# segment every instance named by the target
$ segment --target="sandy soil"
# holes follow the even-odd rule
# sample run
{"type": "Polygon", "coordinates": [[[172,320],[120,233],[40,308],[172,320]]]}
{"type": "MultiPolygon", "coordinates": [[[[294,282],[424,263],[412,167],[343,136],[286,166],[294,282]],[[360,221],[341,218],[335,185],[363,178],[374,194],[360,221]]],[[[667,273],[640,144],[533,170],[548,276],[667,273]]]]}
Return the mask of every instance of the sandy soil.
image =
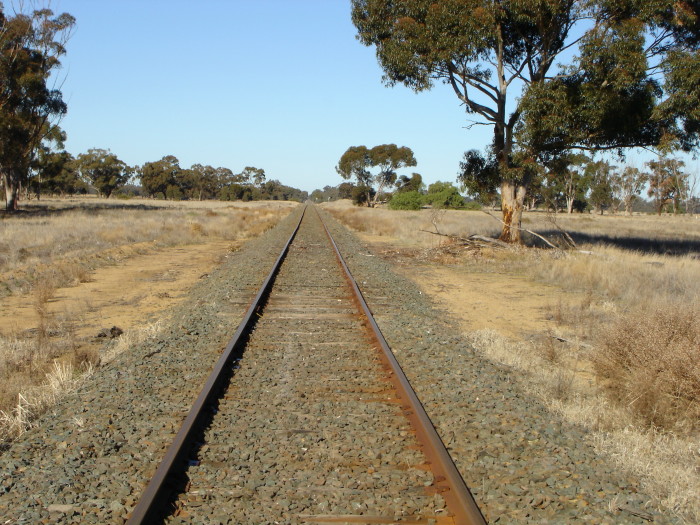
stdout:
{"type": "Polygon", "coordinates": [[[563,291],[555,287],[534,283],[523,277],[496,273],[478,273],[470,272],[463,268],[420,265],[412,268],[403,267],[402,273],[416,282],[422,291],[430,296],[457,319],[465,331],[492,329],[509,338],[524,340],[535,334],[555,329],[554,321],[547,319],[549,308],[565,295],[563,291]]]}
{"type": "Polygon", "coordinates": [[[463,266],[435,263],[414,258],[409,255],[411,249],[417,248],[417,244],[398,238],[359,233],[362,240],[374,246],[379,253],[389,254],[395,248],[398,252],[387,257],[398,263],[394,269],[416,283],[422,292],[430,296],[460,324],[461,329],[467,332],[491,328],[508,339],[526,340],[549,331],[556,332],[556,323],[549,319],[551,308],[560,302],[567,302],[580,294],[533,281],[525,277],[501,272],[475,272],[463,266]],[[407,252],[400,251],[407,248],[407,252]]]}
{"type": "MultiPolygon", "coordinates": [[[[205,244],[181,246],[161,250],[156,253],[135,256],[117,265],[101,268],[91,273],[90,281],[73,287],[59,288],[48,303],[49,316],[53,322],[73,325],[76,339],[81,346],[99,346],[103,340],[94,339],[100,330],[114,326],[126,330],[163,316],[165,311],[184,298],[187,292],[196,281],[217,266],[232,248],[231,241],[219,241],[205,244]]],[[[39,321],[35,294],[5,297],[0,306],[0,334],[7,336],[37,329],[39,321]]]]}

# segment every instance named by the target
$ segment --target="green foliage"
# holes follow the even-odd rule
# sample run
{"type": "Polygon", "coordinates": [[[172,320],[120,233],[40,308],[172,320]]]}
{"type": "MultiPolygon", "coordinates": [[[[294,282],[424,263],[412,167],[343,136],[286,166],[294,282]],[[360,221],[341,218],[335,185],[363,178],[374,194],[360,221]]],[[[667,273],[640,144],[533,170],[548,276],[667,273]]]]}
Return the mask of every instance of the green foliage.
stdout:
{"type": "Polygon", "coordinates": [[[122,161],[114,154],[107,150],[96,148],[91,148],[87,153],[81,154],[76,158],[75,165],[76,169],[84,181],[90,184],[102,195],[109,198],[113,191],[127,183],[133,170],[122,161]]]}
{"type": "Polygon", "coordinates": [[[354,187],[353,183],[345,182],[338,185],[338,198],[343,199],[352,199],[352,192],[354,187]]]}
{"type": "Polygon", "coordinates": [[[424,196],[417,191],[413,190],[411,191],[397,192],[392,197],[388,204],[390,209],[395,210],[419,210],[423,203],[424,196]]]}
{"type": "Polygon", "coordinates": [[[258,187],[262,186],[265,181],[266,177],[264,169],[256,168],[257,167],[246,166],[241,173],[234,176],[236,182],[244,184],[252,184],[258,187]]]}
{"type": "Polygon", "coordinates": [[[371,162],[369,156],[369,150],[364,146],[351,146],[342,155],[336,168],[336,172],[344,179],[347,180],[354,177],[359,185],[369,186],[371,182],[371,176],[369,169],[371,162]]]}
{"type": "Polygon", "coordinates": [[[180,187],[176,185],[169,185],[166,190],[165,195],[166,199],[176,201],[183,200],[184,194],[180,187]]]}
{"type": "Polygon", "coordinates": [[[427,193],[423,198],[423,202],[430,205],[434,208],[462,208],[465,204],[465,200],[459,193],[457,188],[450,183],[438,181],[430,185],[427,193]]]}
{"type": "Polygon", "coordinates": [[[612,180],[616,167],[611,165],[605,161],[595,161],[588,164],[585,170],[585,174],[589,181],[590,193],[588,199],[589,203],[598,210],[601,214],[613,204],[613,199],[612,180]]]}
{"type": "Polygon", "coordinates": [[[334,201],[340,199],[339,192],[340,194],[339,187],[333,187],[328,185],[321,189],[317,189],[313,191],[309,197],[310,200],[317,203],[324,202],[334,201]]]}
{"type": "Polygon", "coordinates": [[[40,148],[32,164],[32,169],[36,174],[30,180],[30,189],[37,194],[44,193],[61,195],[83,193],[87,192],[87,186],[80,178],[77,172],[73,156],[65,151],[54,152],[47,148],[40,148]]]}
{"type": "Polygon", "coordinates": [[[233,183],[222,188],[219,193],[219,199],[225,201],[250,201],[254,199],[253,190],[251,186],[233,183]]]}
{"type": "Polygon", "coordinates": [[[271,180],[264,183],[259,190],[257,198],[269,200],[282,200],[302,202],[306,201],[309,197],[308,192],[295,188],[281,184],[278,180],[271,180]]]}
{"type": "Polygon", "coordinates": [[[238,200],[242,201],[265,200],[284,200],[302,202],[308,199],[308,193],[282,184],[276,180],[270,180],[263,183],[260,188],[247,184],[231,183],[223,186],[219,192],[219,200],[232,201],[238,200]]]}
{"type": "Polygon", "coordinates": [[[395,183],[395,187],[399,193],[407,191],[416,191],[420,192],[424,187],[422,180],[422,176],[417,173],[413,173],[410,178],[405,175],[399,176],[395,183]]]}
{"type": "Polygon", "coordinates": [[[462,190],[483,204],[490,204],[496,201],[499,197],[498,192],[499,179],[498,166],[495,156],[491,154],[487,156],[482,154],[476,150],[470,150],[464,153],[463,161],[460,162],[460,172],[457,178],[462,190]]]}
{"type": "Polygon", "coordinates": [[[683,161],[677,159],[665,157],[661,157],[657,160],[647,162],[646,165],[650,171],[647,179],[649,183],[648,194],[652,199],[657,213],[660,214],[666,206],[671,205],[674,213],[680,212],[680,202],[684,195],[687,187],[688,174],[681,169],[685,166],[683,161]]]}
{"type": "Polygon", "coordinates": [[[351,191],[351,199],[355,205],[369,205],[372,199],[375,195],[375,190],[371,186],[363,185],[354,185],[351,191]]]}
{"type": "Polygon", "coordinates": [[[405,146],[399,147],[394,144],[382,144],[369,149],[365,146],[352,146],[342,155],[336,168],[337,173],[347,180],[354,177],[357,183],[357,187],[365,188],[365,196],[361,200],[369,206],[375,205],[379,197],[383,195],[383,190],[386,186],[394,184],[397,179],[396,170],[403,167],[416,166],[416,160],[411,149],[405,146]],[[379,168],[378,174],[372,174],[370,168],[379,168]],[[371,188],[371,192],[366,189],[371,188]]]}
{"type": "Polygon", "coordinates": [[[142,187],[147,195],[155,197],[157,194],[165,195],[168,187],[175,184],[176,176],[181,170],[178,159],[172,155],[168,155],[157,161],[145,163],[139,170],[139,176],[142,187]]]}
{"type": "Polygon", "coordinates": [[[50,9],[41,9],[26,13],[19,12],[10,18],[6,16],[0,3],[0,167],[6,192],[7,210],[16,209],[19,187],[27,182],[32,156],[43,140],[54,131],[53,120],[66,113],[67,107],[59,90],[50,87],[51,76],[60,66],[59,58],[65,53],[64,45],[75,22],[75,18],[65,13],[55,17],[50,9]]]}

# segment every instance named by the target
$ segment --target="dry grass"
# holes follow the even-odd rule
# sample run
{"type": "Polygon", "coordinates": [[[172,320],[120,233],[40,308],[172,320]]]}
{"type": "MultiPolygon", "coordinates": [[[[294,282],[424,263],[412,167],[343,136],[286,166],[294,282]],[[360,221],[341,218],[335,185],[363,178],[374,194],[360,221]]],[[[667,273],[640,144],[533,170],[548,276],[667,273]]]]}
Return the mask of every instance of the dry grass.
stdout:
{"type": "Polygon", "coordinates": [[[78,320],[48,307],[58,288],[86,282],[95,268],[116,264],[133,256],[154,252],[166,247],[220,240],[231,241],[231,250],[243,240],[262,234],[290,212],[296,203],[265,202],[251,203],[189,202],[178,203],[146,200],[108,201],[93,199],[57,199],[31,203],[24,212],[14,216],[3,216],[0,222],[0,281],[3,286],[0,294],[28,294],[37,320],[36,327],[21,334],[0,334],[0,448],[9,440],[30,428],[34,419],[66,392],[74,388],[85,373],[110,360],[133,344],[153,336],[159,329],[160,323],[129,330],[106,345],[100,355],[94,350],[87,350],[76,342],[75,327],[78,320]]]}
{"type": "Polygon", "coordinates": [[[248,203],[223,203],[215,201],[173,203],[168,201],[135,200],[123,201],[57,199],[34,203],[18,216],[4,216],[0,223],[0,294],[26,293],[38,282],[50,280],[57,286],[74,285],[87,280],[92,269],[119,261],[136,254],[152,252],[162,247],[198,243],[206,239],[240,240],[263,233],[289,212],[296,203],[263,202],[252,205],[248,203]]]}
{"type": "Polygon", "coordinates": [[[700,307],[684,305],[668,305],[663,309],[648,306],[644,306],[619,318],[608,328],[602,331],[593,360],[597,374],[612,398],[642,417],[648,426],[670,429],[689,434],[700,430],[700,307]]]}
{"type": "MultiPolygon", "coordinates": [[[[400,248],[411,247],[422,263],[441,264],[440,253],[450,250],[449,262],[479,271],[520,275],[570,291],[572,297],[549,305],[548,316],[557,323],[556,333],[545,333],[535,341],[515,342],[489,330],[469,333],[472,342],[486,357],[527,375],[530,391],[567,420],[587,428],[595,445],[620,467],[641,477],[648,491],[655,496],[659,505],[690,523],[700,522],[700,356],[700,220],[684,217],[574,215],[555,217],[556,223],[570,233],[582,251],[559,252],[539,249],[482,250],[462,250],[461,258],[442,238],[417,231],[425,229],[463,237],[473,233],[494,236],[499,234],[500,224],[482,212],[397,212],[360,208],[334,203],[325,206],[340,221],[361,232],[386,238],[384,242],[400,248]],[[426,250],[437,255],[426,259],[426,250]]],[[[525,214],[523,227],[557,240],[558,231],[544,213],[525,214]]],[[[538,245],[532,237],[525,235],[526,244],[538,245]]]]}

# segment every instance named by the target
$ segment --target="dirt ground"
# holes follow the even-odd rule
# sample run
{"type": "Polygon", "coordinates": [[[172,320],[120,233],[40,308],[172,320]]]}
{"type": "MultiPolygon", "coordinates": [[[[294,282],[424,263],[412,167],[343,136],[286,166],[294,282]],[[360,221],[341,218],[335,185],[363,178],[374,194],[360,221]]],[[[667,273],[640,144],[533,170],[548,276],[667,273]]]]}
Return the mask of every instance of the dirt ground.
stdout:
{"type": "MultiPolygon", "coordinates": [[[[163,249],[155,253],[135,256],[117,265],[98,269],[91,273],[89,281],[72,287],[59,288],[48,302],[49,317],[54,322],[72,323],[77,343],[82,347],[99,347],[103,342],[95,337],[101,330],[116,326],[125,331],[163,316],[165,311],[183,299],[195,282],[219,264],[232,247],[231,241],[218,241],[205,244],[189,245],[163,249]]],[[[0,333],[5,336],[18,335],[37,329],[39,321],[35,294],[5,297],[0,305],[0,333]]]]}
{"type": "Polygon", "coordinates": [[[433,299],[457,321],[464,332],[490,329],[511,340],[528,340],[534,336],[556,331],[556,324],[549,313],[554,305],[578,297],[577,293],[533,281],[523,276],[494,272],[477,272],[459,265],[437,264],[415,258],[401,252],[402,247],[411,250],[417,247],[397,238],[358,233],[362,240],[374,246],[380,254],[397,263],[395,269],[418,285],[421,291],[433,299]],[[394,249],[398,249],[396,255],[390,254],[394,249]]]}

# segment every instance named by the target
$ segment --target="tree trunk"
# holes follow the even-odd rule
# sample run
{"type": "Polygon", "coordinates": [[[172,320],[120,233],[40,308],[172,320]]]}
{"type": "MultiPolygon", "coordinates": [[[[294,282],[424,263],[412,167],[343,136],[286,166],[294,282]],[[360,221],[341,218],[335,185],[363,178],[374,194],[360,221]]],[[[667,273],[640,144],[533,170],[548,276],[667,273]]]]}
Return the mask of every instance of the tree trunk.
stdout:
{"type": "Polygon", "coordinates": [[[18,206],[20,187],[20,180],[16,170],[11,169],[3,173],[3,179],[6,197],[6,211],[16,211],[18,206]]]}
{"type": "Polygon", "coordinates": [[[566,198],[567,208],[567,212],[568,214],[572,214],[573,212],[573,208],[574,198],[567,196],[566,198]]]}
{"type": "Polygon", "coordinates": [[[511,181],[503,181],[501,185],[501,202],[503,217],[503,229],[499,239],[505,242],[514,243],[521,243],[521,230],[520,230],[526,192],[526,187],[511,181]]]}

